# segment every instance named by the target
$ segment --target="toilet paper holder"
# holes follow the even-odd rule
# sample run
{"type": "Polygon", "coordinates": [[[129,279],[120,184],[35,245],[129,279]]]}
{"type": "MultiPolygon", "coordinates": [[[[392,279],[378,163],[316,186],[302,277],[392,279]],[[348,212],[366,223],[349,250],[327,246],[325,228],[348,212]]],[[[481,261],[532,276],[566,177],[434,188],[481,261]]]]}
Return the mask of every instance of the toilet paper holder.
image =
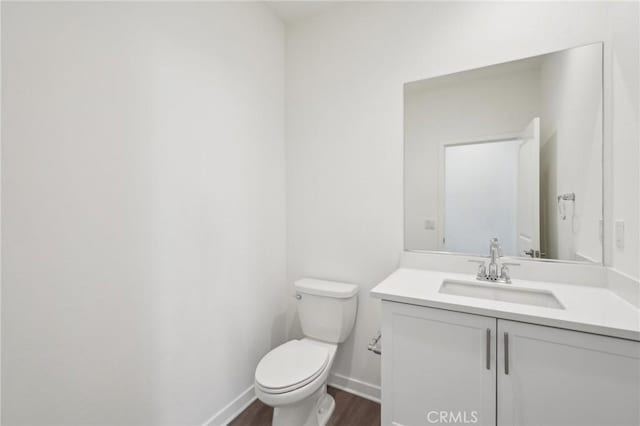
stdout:
{"type": "Polygon", "coordinates": [[[382,351],[381,344],[381,333],[379,330],[378,332],[374,338],[373,338],[368,346],[368,350],[376,354],[381,355],[382,351]]]}

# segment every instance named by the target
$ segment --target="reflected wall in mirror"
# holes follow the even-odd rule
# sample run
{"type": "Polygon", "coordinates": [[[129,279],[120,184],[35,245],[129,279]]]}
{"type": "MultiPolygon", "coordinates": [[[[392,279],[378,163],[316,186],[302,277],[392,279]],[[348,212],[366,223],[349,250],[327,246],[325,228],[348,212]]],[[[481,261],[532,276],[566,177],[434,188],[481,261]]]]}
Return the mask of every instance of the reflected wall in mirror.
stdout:
{"type": "Polygon", "coordinates": [[[598,43],[516,61],[410,83],[404,86],[405,139],[404,143],[405,249],[487,255],[490,237],[499,237],[505,256],[540,258],[601,263],[603,258],[602,229],[602,169],[603,135],[602,44],[598,43]]]}

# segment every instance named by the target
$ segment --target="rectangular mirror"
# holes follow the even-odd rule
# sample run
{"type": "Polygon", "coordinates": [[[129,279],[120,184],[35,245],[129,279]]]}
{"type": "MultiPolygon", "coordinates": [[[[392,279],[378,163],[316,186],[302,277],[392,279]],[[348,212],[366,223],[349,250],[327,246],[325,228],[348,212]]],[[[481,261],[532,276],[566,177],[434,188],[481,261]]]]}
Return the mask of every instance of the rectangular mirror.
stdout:
{"type": "Polygon", "coordinates": [[[432,251],[479,255],[487,255],[490,238],[499,238],[505,256],[602,263],[603,256],[603,45],[598,43],[520,60],[404,84],[404,225],[405,249],[412,251],[432,251]]]}

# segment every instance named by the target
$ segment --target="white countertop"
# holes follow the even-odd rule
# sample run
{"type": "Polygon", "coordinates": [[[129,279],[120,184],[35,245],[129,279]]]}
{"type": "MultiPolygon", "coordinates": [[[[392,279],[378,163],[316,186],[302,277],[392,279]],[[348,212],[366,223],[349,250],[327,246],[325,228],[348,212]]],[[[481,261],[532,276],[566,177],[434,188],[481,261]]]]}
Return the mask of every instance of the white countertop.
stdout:
{"type": "Polygon", "coordinates": [[[370,295],[385,300],[482,315],[610,336],[640,341],[640,310],[605,287],[599,287],[515,279],[507,286],[547,290],[552,292],[566,309],[558,309],[440,293],[440,287],[444,279],[474,282],[476,277],[466,274],[404,268],[400,268],[371,290],[370,295]]]}

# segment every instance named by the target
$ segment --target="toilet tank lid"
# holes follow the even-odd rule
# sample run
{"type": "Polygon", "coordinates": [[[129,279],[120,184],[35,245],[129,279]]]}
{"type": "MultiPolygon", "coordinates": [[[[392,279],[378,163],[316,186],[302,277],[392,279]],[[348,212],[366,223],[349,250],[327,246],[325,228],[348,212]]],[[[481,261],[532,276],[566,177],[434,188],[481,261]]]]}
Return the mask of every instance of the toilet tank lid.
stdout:
{"type": "Polygon", "coordinates": [[[317,295],[321,296],[337,298],[348,298],[352,297],[358,293],[358,286],[353,284],[309,278],[302,278],[294,283],[297,292],[305,294],[317,295]]]}

